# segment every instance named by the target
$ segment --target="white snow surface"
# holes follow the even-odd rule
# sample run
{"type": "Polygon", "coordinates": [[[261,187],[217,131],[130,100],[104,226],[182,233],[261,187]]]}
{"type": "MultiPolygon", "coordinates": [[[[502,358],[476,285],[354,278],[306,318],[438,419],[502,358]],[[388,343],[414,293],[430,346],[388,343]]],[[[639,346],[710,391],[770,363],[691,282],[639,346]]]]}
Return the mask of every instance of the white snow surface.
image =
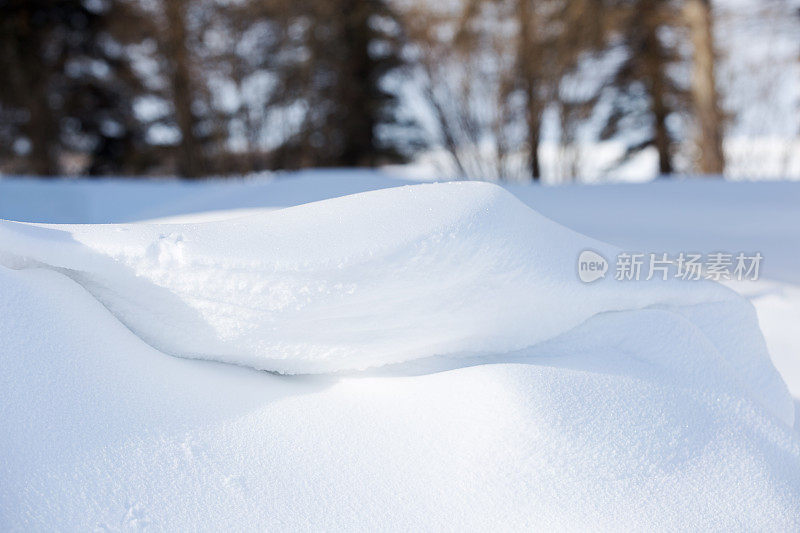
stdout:
{"type": "MultiPolygon", "coordinates": [[[[771,362],[751,303],[731,290],[715,283],[579,281],[575,272],[578,253],[589,248],[611,258],[617,249],[567,229],[543,217],[497,186],[475,182],[405,186],[228,218],[212,214],[208,223],[53,225],[0,221],[0,500],[0,530],[149,529],[162,530],[479,529],[797,529],[800,525],[800,451],[791,396],[771,362]]],[[[222,203],[220,209],[254,208],[222,203]]]]}

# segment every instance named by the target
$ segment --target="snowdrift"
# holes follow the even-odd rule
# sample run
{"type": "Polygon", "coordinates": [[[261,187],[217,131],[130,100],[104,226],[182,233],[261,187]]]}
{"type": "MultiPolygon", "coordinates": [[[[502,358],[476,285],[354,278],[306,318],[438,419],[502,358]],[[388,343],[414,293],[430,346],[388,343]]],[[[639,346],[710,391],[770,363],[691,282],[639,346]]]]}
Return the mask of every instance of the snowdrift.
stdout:
{"type": "Polygon", "coordinates": [[[496,186],[474,183],[411,186],[359,194],[228,221],[180,225],[146,224],[83,226],[0,223],[0,420],[6,430],[0,439],[0,524],[11,528],[320,529],[532,527],[599,528],[696,527],[790,529],[800,526],[800,445],[790,429],[794,416],[790,395],[771,364],[751,305],[734,293],[714,283],[598,281],[583,285],[575,272],[579,252],[589,248],[611,259],[617,251],[548,221],[496,186]]]}

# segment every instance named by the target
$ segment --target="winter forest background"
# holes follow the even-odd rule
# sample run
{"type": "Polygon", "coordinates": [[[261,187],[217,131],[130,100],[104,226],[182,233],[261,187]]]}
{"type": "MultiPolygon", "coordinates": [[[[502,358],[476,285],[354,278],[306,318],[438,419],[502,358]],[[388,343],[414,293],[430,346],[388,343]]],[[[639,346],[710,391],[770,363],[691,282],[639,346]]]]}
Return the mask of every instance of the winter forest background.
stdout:
{"type": "Polygon", "coordinates": [[[441,178],[562,181],[652,177],[658,174],[722,174],[734,178],[800,178],[800,3],[791,0],[267,0],[0,0],[0,173],[34,175],[178,175],[189,178],[216,175],[236,175],[263,170],[410,163],[441,178]]]}

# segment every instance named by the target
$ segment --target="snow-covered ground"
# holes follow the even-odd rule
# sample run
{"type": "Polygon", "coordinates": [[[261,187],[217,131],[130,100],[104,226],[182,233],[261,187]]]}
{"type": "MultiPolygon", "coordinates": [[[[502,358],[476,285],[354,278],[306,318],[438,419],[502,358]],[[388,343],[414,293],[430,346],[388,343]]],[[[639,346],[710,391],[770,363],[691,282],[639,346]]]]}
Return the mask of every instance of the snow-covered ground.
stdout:
{"type": "Polygon", "coordinates": [[[190,529],[586,529],[797,529],[800,525],[800,446],[792,397],[800,397],[800,184],[667,180],[644,185],[537,187],[477,183],[419,184],[371,171],[313,171],[282,177],[223,182],[64,181],[0,179],[0,233],[0,529],[190,529]],[[731,289],[708,281],[617,281],[610,275],[586,285],[576,275],[577,257],[586,248],[610,258],[619,252],[761,252],[762,280],[731,283],[731,289]]]}

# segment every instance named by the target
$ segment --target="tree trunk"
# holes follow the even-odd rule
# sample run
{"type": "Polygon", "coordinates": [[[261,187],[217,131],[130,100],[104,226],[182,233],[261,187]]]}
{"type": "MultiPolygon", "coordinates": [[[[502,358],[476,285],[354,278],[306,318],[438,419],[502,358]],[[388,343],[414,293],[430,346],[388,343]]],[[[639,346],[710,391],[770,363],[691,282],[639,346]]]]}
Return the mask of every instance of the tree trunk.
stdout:
{"type": "MultiPolygon", "coordinates": [[[[537,181],[541,179],[541,173],[539,151],[541,122],[539,113],[535,113],[535,117],[529,117],[528,124],[528,132],[530,148],[530,173],[532,181],[537,181]]],[[[530,110],[529,115],[533,114],[530,110]]]]}
{"type": "Polygon", "coordinates": [[[694,59],[692,85],[692,96],[695,115],[698,121],[699,129],[698,145],[700,152],[700,173],[722,175],[725,166],[722,144],[722,121],[714,73],[715,59],[713,36],[713,25],[710,0],[687,0],[685,8],[685,16],[690,30],[694,52],[694,59]]]}
{"type": "Polygon", "coordinates": [[[374,134],[376,123],[375,117],[378,110],[378,102],[375,101],[374,86],[377,82],[369,49],[371,39],[370,20],[370,3],[362,0],[351,0],[343,3],[343,30],[342,37],[344,52],[341,65],[338,106],[343,113],[341,128],[343,146],[337,164],[350,167],[363,166],[371,166],[375,164],[376,145],[374,134]]]}
{"type": "Polygon", "coordinates": [[[657,14],[657,3],[648,4],[650,17],[645,20],[646,26],[642,53],[650,100],[650,110],[653,120],[653,142],[658,154],[659,175],[671,175],[674,171],[672,160],[672,141],[666,124],[669,111],[667,96],[669,82],[666,74],[667,54],[658,35],[659,21],[657,14]]]}
{"type": "Polygon", "coordinates": [[[659,170],[659,174],[666,176],[673,174],[674,170],[672,163],[671,144],[671,140],[666,122],[668,114],[667,106],[664,98],[665,94],[665,86],[664,73],[662,69],[662,65],[655,65],[655,69],[653,73],[651,92],[651,102],[654,124],[654,143],[658,154],[659,170]]]}
{"type": "Polygon", "coordinates": [[[177,156],[177,168],[178,174],[184,177],[191,178],[199,176],[202,170],[202,156],[195,130],[196,120],[192,111],[193,93],[189,55],[187,43],[185,14],[186,6],[185,0],[166,0],[166,17],[168,25],[167,46],[168,59],[170,66],[170,83],[176,122],[181,135],[177,156]]]}
{"type": "Polygon", "coordinates": [[[29,13],[22,15],[17,14],[16,20],[11,19],[12,23],[16,22],[16,32],[17,42],[16,46],[7,40],[3,49],[3,62],[8,65],[3,82],[10,87],[29,114],[27,123],[21,128],[30,143],[30,151],[28,155],[29,171],[38,176],[56,176],[59,171],[58,156],[60,140],[59,129],[49,103],[48,66],[41,61],[42,49],[41,41],[45,32],[40,29],[41,34],[34,29],[28,19],[29,13]]]}
{"type": "Polygon", "coordinates": [[[518,0],[517,7],[517,15],[519,27],[518,46],[518,62],[522,88],[525,93],[527,138],[529,147],[529,162],[530,176],[533,181],[538,181],[541,177],[539,153],[542,107],[537,94],[539,81],[536,75],[534,62],[538,60],[536,52],[534,29],[534,12],[531,5],[531,0],[518,0]]]}
{"type": "Polygon", "coordinates": [[[659,168],[659,174],[666,176],[673,174],[674,170],[672,165],[670,144],[671,144],[666,124],[667,113],[665,111],[663,105],[657,105],[654,112],[655,124],[655,145],[658,154],[659,168]]]}
{"type": "MultiPolygon", "coordinates": [[[[47,96],[41,93],[29,107],[30,115],[30,121],[27,129],[31,146],[30,158],[31,162],[31,168],[36,175],[43,176],[55,176],[59,173],[58,156],[59,132],[56,124],[51,119],[52,114],[47,105],[47,96]]],[[[42,93],[42,91],[33,90],[33,92],[42,93]]]]}

